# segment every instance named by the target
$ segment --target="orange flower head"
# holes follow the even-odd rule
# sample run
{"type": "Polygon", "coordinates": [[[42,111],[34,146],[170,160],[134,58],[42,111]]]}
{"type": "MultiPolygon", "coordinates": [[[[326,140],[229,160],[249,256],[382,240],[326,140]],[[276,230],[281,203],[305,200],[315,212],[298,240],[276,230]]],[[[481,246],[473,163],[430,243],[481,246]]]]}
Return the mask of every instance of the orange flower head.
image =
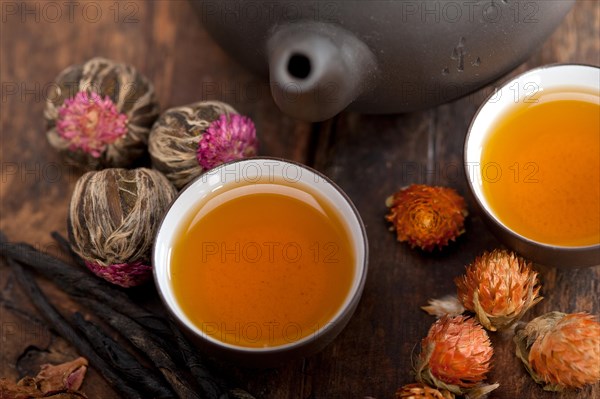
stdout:
{"type": "Polygon", "coordinates": [[[427,337],[422,340],[421,351],[417,373],[417,380],[447,390],[460,395],[464,394],[466,389],[473,388],[483,381],[491,368],[491,361],[493,350],[487,333],[483,327],[472,318],[464,316],[457,316],[453,317],[445,316],[435,322],[430,329],[427,337]]]}
{"type": "Polygon", "coordinates": [[[396,391],[395,396],[396,399],[454,399],[455,395],[448,391],[443,389],[439,390],[428,386],[422,383],[414,383],[403,386],[396,391]]]}
{"type": "Polygon", "coordinates": [[[455,279],[459,299],[465,308],[475,313],[480,323],[488,330],[494,331],[508,327],[521,318],[525,312],[542,299],[539,295],[540,288],[537,277],[537,273],[531,269],[531,264],[512,253],[505,250],[495,250],[483,254],[467,267],[465,275],[455,279]]]}
{"type": "Polygon", "coordinates": [[[449,188],[414,184],[402,189],[388,198],[385,203],[390,210],[385,219],[393,224],[391,230],[396,230],[397,240],[401,242],[407,242],[412,248],[419,247],[426,251],[431,251],[435,248],[441,248],[446,245],[464,232],[464,220],[468,213],[466,207],[465,200],[454,190],[449,188]]]}
{"type": "Polygon", "coordinates": [[[544,390],[559,391],[566,388],[581,388],[587,384],[593,384],[600,381],[600,323],[591,315],[584,313],[565,314],[558,312],[551,312],[530,321],[524,328],[517,331],[514,339],[517,346],[517,355],[523,362],[534,380],[538,383],[545,385],[544,390]]]}

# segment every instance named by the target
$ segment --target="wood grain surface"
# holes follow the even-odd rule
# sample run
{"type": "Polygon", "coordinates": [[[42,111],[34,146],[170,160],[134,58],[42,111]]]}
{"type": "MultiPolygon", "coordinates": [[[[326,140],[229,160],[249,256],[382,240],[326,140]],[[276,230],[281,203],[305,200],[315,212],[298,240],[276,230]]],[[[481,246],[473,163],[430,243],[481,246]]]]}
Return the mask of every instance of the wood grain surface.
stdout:
{"type": "MultiPolygon", "coordinates": [[[[62,68],[98,55],[133,64],[154,82],[162,109],[205,99],[219,99],[227,102],[255,120],[261,141],[260,154],[287,158],[306,163],[326,173],[346,191],[356,205],[366,225],[370,246],[369,274],[363,298],[349,325],[331,345],[316,355],[268,371],[224,367],[233,384],[243,387],[259,398],[391,398],[398,387],[413,381],[411,354],[434,320],[419,309],[429,298],[454,293],[453,279],[482,251],[500,246],[474,210],[463,171],[462,148],[468,125],[485,96],[507,79],[532,67],[559,62],[600,64],[600,3],[595,0],[580,0],[548,41],[521,66],[497,82],[460,100],[426,111],[402,115],[375,116],[344,113],[319,125],[296,121],[282,114],[272,101],[267,83],[244,69],[224,53],[205,32],[187,1],[77,1],[73,13],[49,14],[42,1],[1,1],[0,25],[1,136],[0,141],[0,228],[13,240],[28,242],[51,253],[60,253],[48,234],[55,229],[65,234],[67,205],[79,172],[63,164],[45,138],[43,111],[48,87],[62,68]],[[471,211],[466,233],[442,253],[426,254],[396,242],[384,220],[386,196],[412,182],[452,186],[468,198],[471,211]],[[17,12],[6,7],[7,3],[18,7],[17,12]]],[[[78,356],[75,350],[47,326],[13,278],[5,262],[0,262],[0,376],[15,379],[37,372],[40,364],[66,361],[78,356]]],[[[541,275],[544,300],[525,316],[527,320],[552,310],[567,312],[585,311],[600,315],[600,267],[568,271],[536,265],[541,275]]],[[[514,399],[552,398],[579,399],[600,397],[599,385],[557,394],[545,392],[533,383],[515,356],[510,334],[491,334],[495,350],[494,367],[488,380],[502,384],[490,398],[514,399]]],[[[91,398],[115,398],[119,397],[92,367],[82,389],[91,398]]],[[[43,289],[65,314],[81,308],[49,282],[39,279],[43,289]]],[[[160,306],[153,288],[132,293],[136,300],[156,309],[160,306]]]]}

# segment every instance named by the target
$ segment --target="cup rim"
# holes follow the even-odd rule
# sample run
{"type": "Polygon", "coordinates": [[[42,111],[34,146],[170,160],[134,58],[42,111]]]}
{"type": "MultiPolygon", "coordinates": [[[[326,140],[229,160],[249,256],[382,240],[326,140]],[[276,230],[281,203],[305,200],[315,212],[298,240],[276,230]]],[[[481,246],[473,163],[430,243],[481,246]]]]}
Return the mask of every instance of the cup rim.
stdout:
{"type": "MultiPolygon", "coordinates": [[[[322,337],[328,336],[344,318],[353,313],[354,309],[361,297],[365,286],[368,268],[369,248],[365,225],[356,207],[347,194],[330,178],[313,168],[299,162],[278,157],[264,156],[258,156],[230,161],[217,166],[200,174],[182,188],[172,201],[161,219],[154,241],[152,249],[153,279],[161,301],[170,315],[196,336],[205,341],[222,348],[240,353],[253,354],[275,354],[289,351],[303,346],[322,337]],[[209,173],[213,174],[231,165],[254,161],[276,161],[302,168],[315,175],[331,186],[349,208],[359,228],[358,236],[362,245],[363,257],[362,262],[357,258],[355,265],[357,283],[353,284],[346,296],[344,302],[332,318],[328,320],[326,324],[315,332],[305,336],[298,340],[281,345],[266,347],[249,347],[232,344],[211,337],[201,331],[201,329],[181,319],[171,307],[162,288],[166,288],[172,293],[168,282],[161,283],[158,274],[158,258],[159,237],[169,214],[183,194],[199,180],[209,173]]],[[[322,194],[317,184],[309,185],[318,192],[322,194]]],[[[331,201],[329,197],[325,197],[327,201],[331,201]]],[[[185,314],[180,307],[181,314],[185,314]]],[[[355,252],[360,252],[358,247],[355,252]]],[[[352,233],[349,234],[352,240],[352,233]]],[[[349,230],[351,226],[346,226],[349,230]]]]}
{"type": "MultiPolygon", "coordinates": [[[[587,245],[573,246],[550,244],[534,240],[523,235],[510,228],[497,216],[489,209],[489,205],[483,201],[475,187],[475,183],[470,175],[468,165],[470,161],[475,161],[468,159],[473,128],[479,117],[483,109],[488,105],[490,100],[495,96],[496,92],[504,89],[521,80],[528,75],[545,71],[545,70],[562,68],[567,67],[580,67],[586,69],[600,70],[600,67],[594,65],[581,63],[555,63],[537,67],[526,71],[513,77],[502,84],[499,89],[487,96],[472,118],[467,131],[463,148],[463,155],[464,169],[469,188],[479,207],[485,214],[490,219],[500,228],[507,233],[530,245],[538,246],[545,250],[555,250],[566,251],[574,253],[579,252],[588,252],[600,248],[600,243],[587,245]]],[[[503,110],[496,111],[496,116],[503,111],[503,110]]]]}

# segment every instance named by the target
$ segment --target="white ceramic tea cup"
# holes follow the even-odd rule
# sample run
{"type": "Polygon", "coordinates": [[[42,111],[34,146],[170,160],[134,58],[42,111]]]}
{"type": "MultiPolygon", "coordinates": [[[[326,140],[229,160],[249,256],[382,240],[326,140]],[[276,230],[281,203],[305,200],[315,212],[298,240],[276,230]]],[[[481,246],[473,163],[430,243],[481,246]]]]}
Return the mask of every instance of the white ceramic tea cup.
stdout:
{"type": "MultiPolygon", "coordinates": [[[[528,71],[506,83],[486,100],[477,112],[471,124],[465,141],[464,152],[465,171],[469,186],[484,219],[498,238],[509,247],[529,259],[542,264],[565,267],[579,267],[600,265],[600,243],[586,246],[562,246],[543,243],[519,234],[505,224],[494,212],[483,192],[481,158],[483,148],[493,128],[517,103],[535,101],[535,97],[547,90],[573,89],[600,94],[600,68],[592,66],[567,64],[559,64],[542,67],[528,71]]],[[[599,212],[598,208],[589,212],[599,212]]]]}
{"type": "Polygon", "coordinates": [[[279,364],[291,359],[312,354],[320,350],[333,340],[344,328],[357,307],[364,287],[367,274],[368,246],[365,228],[358,212],[346,194],[329,179],[319,172],[298,163],[276,158],[252,158],[224,164],[204,173],[185,187],[174,201],[164,217],[155,241],[153,255],[154,279],[161,298],[167,309],[185,333],[202,349],[219,357],[238,364],[253,366],[270,366],[279,364]],[[282,179],[289,185],[297,183],[297,188],[307,186],[331,205],[345,225],[351,241],[354,253],[354,279],[341,307],[325,326],[313,333],[300,339],[283,345],[258,348],[245,347],[224,342],[208,334],[193,323],[183,311],[174,293],[170,272],[170,265],[174,241],[178,235],[181,224],[189,217],[190,212],[198,212],[198,206],[216,190],[234,188],[241,184],[246,184],[264,180],[265,178],[277,180],[282,179]]]}

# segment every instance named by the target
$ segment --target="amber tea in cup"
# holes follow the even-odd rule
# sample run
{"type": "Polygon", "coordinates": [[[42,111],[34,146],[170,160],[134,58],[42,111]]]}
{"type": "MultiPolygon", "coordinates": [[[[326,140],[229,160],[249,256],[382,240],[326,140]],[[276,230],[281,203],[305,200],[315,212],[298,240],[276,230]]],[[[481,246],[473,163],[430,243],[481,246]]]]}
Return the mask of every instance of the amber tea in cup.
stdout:
{"type": "Polygon", "coordinates": [[[192,322],[207,334],[226,343],[250,347],[276,346],[289,343],[314,333],[327,323],[341,307],[351,288],[354,272],[354,256],[350,237],[339,215],[328,202],[308,186],[278,178],[262,178],[255,182],[243,184],[229,183],[201,202],[182,224],[174,243],[171,261],[171,279],[177,300],[192,322]]]}
{"type": "Polygon", "coordinates": [[[558,87],[538,93],[515,104],[493,128],[483,146],[481,161],[483,180],[483,191],[493,211],[510,228],[524,236],[540,242],[563,246],[582,246],[600,243],[600,100],[599,93],[574,87],[558,87]]]}
{"type": "Polygon", "coordinates": [[[484,219],[496,235],[507,245],[530,260],[547,265],[566,267],[579,267],[600,265],[600,68],[592,66],[569,64],[545,66],[528,71],[510,80],[494,92],[477,111],[467,134],[464,153],[466,177],[484,219]]]}
{"type": "Polygon", "coordinates": [[[341,190],[325,177],[301,165],[277,159],[258,158],[236,162],[213,169],[189,185],[178,197],[165,217],[160,229],[155,247],[155,277],[162,297],[169,309],[191,333],[210,345],[243,354],[263,353],[283,358],[285,353],[303,354],[317,350],[341,331],[357,305],[366,275],[366,236],[357,211],[341,190]]]}

